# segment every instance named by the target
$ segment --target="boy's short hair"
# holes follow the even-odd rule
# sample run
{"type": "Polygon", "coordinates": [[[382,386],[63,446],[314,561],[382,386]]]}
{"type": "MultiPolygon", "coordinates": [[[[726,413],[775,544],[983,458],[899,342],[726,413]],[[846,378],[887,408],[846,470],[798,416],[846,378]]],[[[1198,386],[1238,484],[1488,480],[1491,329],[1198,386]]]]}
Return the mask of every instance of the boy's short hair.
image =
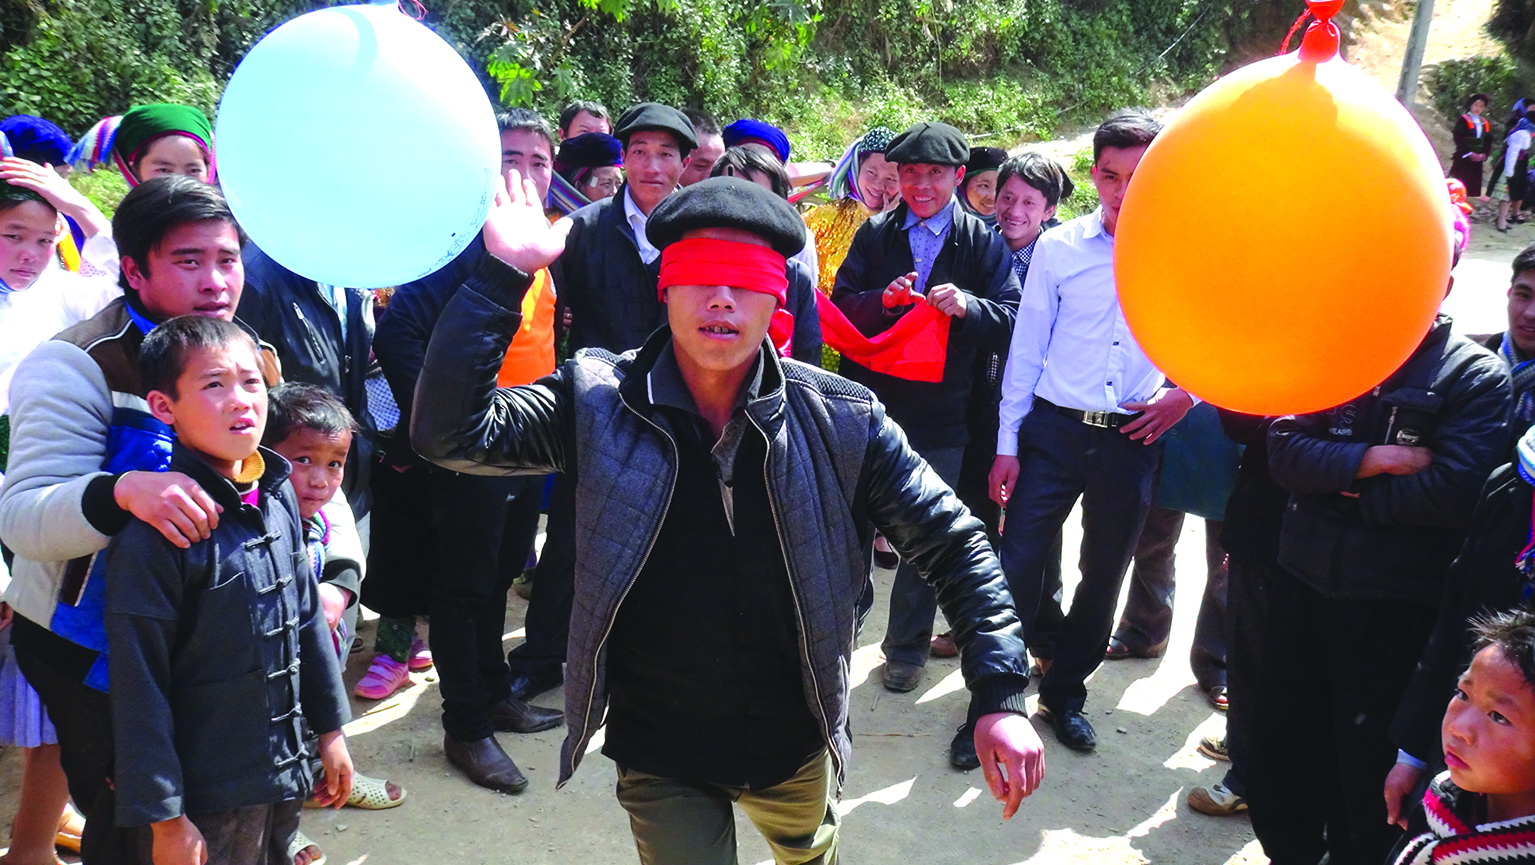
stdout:
{"type": "Polygon", "coordinates": [[[503,133],[514,130],[527,131],[541,136],[549,142],[551,159],[558,147],[556,135],[546,119],[535,111],[524,108],[516,108],[497,114],[496,118],[499,132],[503,133]]]}
{"type": "Polygon", "coordinates": [[[338,435],[343,432],[357,432],[356,420],[341,399],[328,389],[307,383],[285,382],[271,389],[268,394],[268,416],[262,444],[273,448],[300,430],[312,430],[328,437],[338,435]]]}
{"type": "Polygon", "coordinates": [[[1057,206],[1061,200],[1069,198],[1075,186],[1061,165],[1043,154],[1032,151],[1007,159],[998,170],[997,187],[999,191],[1010,179],[1017,177],[1040,193],[1051,208],[1057,206]]]}
{"type": "Polygon", "coordinates": [[[681,111],[690,121],[697,136],[710,135],[717,136],[722,135],[722,129],[717,119],[706,111],[694,108],[685,108],[681,111]]]}
{"type": "Polygon", "coordinates": [[[1093,156],[1095,165],[1106,147],[1129,149],[1149,145],[1160,132],[1162,125],[1143,109],[1136,108],[1124,110],[1112,116],[1099,126],[1093,137],[1093,156]]]}
{"type": "Polygon", "coordinates": [[[1476,101],[1482,101],[1486,106],[1491,106],[1491,99],[1486,93],[1474,93],[1465,101],[1465,107],[1469,110],[1476,101]]]}
{"type": "Polygon", "coordinates": [[[770,150],[754,144],[729,147],[711,169],[710,177],[736,176],[750,181],[750,174],[762,174],[768,177],[773,193],[784,199],[788,197],[790,182],[784,166],[770,150]]]}
{"type": "Polygon", "coordinates": [[[585,112],[600,120],[612,120],[608,111],[602,104],[594,101],[578,100],[570,103],[562,110],[558,118],[559,129],[562,133],[568,130],[571,124],[579,113],[585,112]]]}
{"type": "Polygon", "coordinates": [[[1512,261],[1512,268],[1511,281],[1518,278],[1523,273],[1535,270],[1535,244],[1531,244],[1519,252],[1512,261]]]}
{"type": "MultiPolygon", "coordinates": [[[[112,219],[113,238],[120,257],[131,258],[146,276],[151,272],[147,254],[159,245],[172,229],[183,224],[217,220],[227,222],[235,228],[240,244],[244,245],[246,238],[220,189],[203,181],[180,175],[168,175],[147,180],[130,190],[120,203],[112,219]]],[[[129,288],[125,275],[118,280],[124,289],[129,288]]]]}
{"type": "Polygon", "coordinates": [[[248,345],[259,362],[259,350],[253,338],[237,324],[218,318],[195,315],[184,315],[169,320],[155,327],[145,338],[139,350],[138,371],[144,392],[159,391],[179,400],[177,382],[184,371],[188,356],[194,351],[221,348],[240,341],[248,345]]]}
{"type": "Polygon", "coordinates": [[[1529,687],[1535,691],[1535,613],[1522,607],[1473,618],[1470,622],[1470,628],[1474,638],[1472,648],[1475,653],[1495,645],[1519,671],[1529,687]]]}

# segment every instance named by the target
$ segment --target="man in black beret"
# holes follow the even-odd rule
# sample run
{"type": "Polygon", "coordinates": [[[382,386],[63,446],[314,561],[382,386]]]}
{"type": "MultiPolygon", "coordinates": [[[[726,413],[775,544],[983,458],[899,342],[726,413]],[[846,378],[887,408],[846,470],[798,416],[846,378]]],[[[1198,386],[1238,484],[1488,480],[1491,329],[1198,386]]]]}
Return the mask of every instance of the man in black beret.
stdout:
{"type": "Polygon", "coordinates": [[[569,780],[601,724],[607,724],[603,751],[618,764],[617,799],[628,811],[642,862],[735,863],[733,800],[762,831],[780,863],[835,862],[840,793],[850,754],[848,668],[874,527],[883,532],[933,587],[956,625],[968,686],[984,711],[975,734],[990,786],[1009,817],[1043,777],[1040,740],[1021,713],[1028,678],[1022,634],[985,531],[913,450],[869,390],[806,364],[780,359],[766,336],[787,292],[790,256],[803,245],[804,226],[789,203],[748,181],[720,176],[688,188],[655,208],[647,234],[661,251],[658,287],[669,321],[634,352],[586,350],[536,385],[497,389],[494,372],[514,335],[529,274],[557,258],[565,245],[543,219],[533,190],[512,173],[513,194],[499,198],[485,226],[486,254],[445,310],[432,339],[417,392],[411,440],[422,455],[450,470],[480,474],[571,473],[580,539],[565,694],[569,719],[559,783],[569,780]]]}
{"type": "MultiPolygon", "coordinates": [[[[958,205],[955,193],[971,151],[963,134],[948,124],[922,122],[893,139],[885,158],[898,164],[902,202],[895,210],[872,217],[860,228],[838,273],[831,299],[864,334],[875,335],[892,328],[920,304],[930,305],[948,317],[947,345],[941,382],[913,381],[867,368],[844,357],[839,372],[875,391],[916,449],[950,487],[957,482],[968,437],[967,412],[978,352],[1005,352],[1013,327],[1020,291],[1003,239],[958,205]]],[[[927,660],[937,606],[933,592],[908,561],[897,566],[883,651],[886,659],[882,682],[889,691],[907,692],[919,686],[927,660]]],[[[951,743],[950,761],[956,768],[969,769],[978,765],[971,734],[977,715],[974,707],[951,743]]]]}

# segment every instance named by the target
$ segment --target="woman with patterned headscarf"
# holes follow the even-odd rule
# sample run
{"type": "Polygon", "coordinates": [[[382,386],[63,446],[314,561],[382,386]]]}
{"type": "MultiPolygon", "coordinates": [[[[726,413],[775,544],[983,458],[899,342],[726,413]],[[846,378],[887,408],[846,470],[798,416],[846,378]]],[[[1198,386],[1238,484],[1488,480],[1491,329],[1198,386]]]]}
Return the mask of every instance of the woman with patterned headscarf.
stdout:
{"type": "Polygon", "coordinates": [[[817,288],[828,296],[835,284],[836,273],[847,254],[853,237],[859,227],[872,215],[894,208],[900,201],[897,167],[885,159],[884,154],[894,136],[892,131],[883,127],[876,127],[851,144],[833,170],[828,183],[832,202],[810,209],[804,217],[815,238],[819,262],[817,288]]]}
{"type": "Polygon", "coordinates": [[[82,163],[87,172],[110,160],[114,163],[131,187],[153,177],[174,174],[184,175],[212,183],[216,178],[212,127],[207,117],[199,109],[189,106],[163,103],[135,107],[122,116],[105,118],[93,127],[76,145],[71,155],[71,162],[82,163]]]}

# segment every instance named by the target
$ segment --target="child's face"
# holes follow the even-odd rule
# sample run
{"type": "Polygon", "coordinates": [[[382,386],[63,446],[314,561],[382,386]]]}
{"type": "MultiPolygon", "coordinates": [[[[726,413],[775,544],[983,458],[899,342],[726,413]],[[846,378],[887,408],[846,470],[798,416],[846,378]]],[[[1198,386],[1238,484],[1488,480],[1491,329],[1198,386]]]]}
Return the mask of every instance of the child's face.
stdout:
{"type": "Polygon", "coordinates": [[[299,428],[271,448],[292,464],[291,482],[298,500],[301,515],[305,520],[311,517],[333,498],[344,480],[344,467],[352,441],[352,434],[348,429],[332,435],[310,428],[299,428]]]}
{"type": "Polygon", "coordinates": [[[225,476],[232,477],[239,463],[255,454],[266,423],[267,391],[253,347],[247,340],[238,340],[219,347],[188,351],[181,374],[177,379],[176,396],[160,391],[151,391],[146,399],[156,419],[174,427],[179,442],[196,452],[225,476]]]}
{"type": "Polygon", "coordinates": [[[1467,791],[1486,794],[1535,794],[1535,689],[1497,646],[1490,646],[1477,652],[1450,701],[1442,725],[1442,742],[1446,764],[1454,784],[1467,791]]]}
{"type": "Polygon", "coordinates": [[[44,270],[56,247],[56,211],[47,205],[29,200],[0,212],[0,280],[15,291],[28,288],[44,270]]]}

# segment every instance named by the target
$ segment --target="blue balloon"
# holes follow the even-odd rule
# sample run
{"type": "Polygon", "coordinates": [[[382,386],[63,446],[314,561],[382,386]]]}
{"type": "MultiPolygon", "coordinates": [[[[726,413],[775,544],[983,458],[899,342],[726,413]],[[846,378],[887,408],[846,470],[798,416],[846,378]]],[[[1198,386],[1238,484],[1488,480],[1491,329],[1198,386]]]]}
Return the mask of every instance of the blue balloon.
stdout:
{"type": "Polygon", "coordinates": [[[261,249],[289,270],[327,284],[363,288],[395,286],[431,273],[453,259],[480,230],[492,200],[500,163],[499,136],[491,104],[481,83],[453,48],[427,28],[387,4],[332,7],[302,15],[273,30],[249,52],[233,74],[219,106],[215,128],[220,182],[240,224],[261,249]]]}

